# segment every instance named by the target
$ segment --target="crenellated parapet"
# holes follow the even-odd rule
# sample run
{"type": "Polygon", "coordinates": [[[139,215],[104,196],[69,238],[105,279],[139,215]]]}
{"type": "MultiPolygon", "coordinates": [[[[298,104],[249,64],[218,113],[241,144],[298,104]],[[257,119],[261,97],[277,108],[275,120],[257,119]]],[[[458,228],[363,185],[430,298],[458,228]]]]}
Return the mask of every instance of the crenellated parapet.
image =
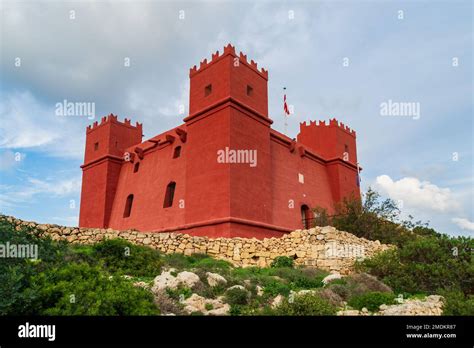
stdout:
{"type": "Polygon", "coordinates": [[[310,121],[308,125],[306,121],[304,122],[300,122],[300,130],[301,132],[304,127],[307,128],[313,128],[311,127],[320,128],[327,127],[331,128],[332,127],[336,127],[341,130],[342,130],[348,134],[349,134],[355,138],[356,136],[356,132],[342,122],[337,121],[334,117],[332,120],[331,118],[327,124],[326,121],[310,121]]]}
{"type": "Polygon", "coordinates": [[[241,52],[239,55],[236,54],[235,47],[230,44],[224,47],[223,53],[221,54],[217,51],[211,55],[211,60],[208,62],[207,58],[200,62],[199,69],[195,64],[191,69],[190,67],[189,77],[191,77],[215,63],[222,59],[226,56],[230,55],[238,59],[239,64],[243,64],[249,67],[267,80],[268,80],[268,71],[263,68],[259,69],[257,63],[253,60],[248,61],[247,56],[241,52]]]}
{"type": "Polygon", "coordinates": [[[123,122],[122,122],[118,120],[118,116],[111,113],[107,116],[102,117],[100,123],[96,121],[91,125],[87,126],[87,130],[86,128],[87,133],[88,133],[107,124],[113,123],[116,124],[130,127],[142,131],[142,124],[138,122],[135,123],[135,125],[132,125],[130,119],[125,118],[123,122]]]}

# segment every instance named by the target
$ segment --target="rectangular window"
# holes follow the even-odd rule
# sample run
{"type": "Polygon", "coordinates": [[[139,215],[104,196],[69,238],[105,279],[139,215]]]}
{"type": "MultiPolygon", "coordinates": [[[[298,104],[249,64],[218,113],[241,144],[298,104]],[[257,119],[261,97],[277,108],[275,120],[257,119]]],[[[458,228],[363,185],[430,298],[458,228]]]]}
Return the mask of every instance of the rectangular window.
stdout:
{"type": "Polygon", "coordinates": [[[174,195],[176,184],[175,182],[170,182],[167,186],[165,196],[163,207],[166,208],[171,207],[173,204],[174,195]]]}
{"type": "Polygon", "coordinates": [[[212,84],[210,84],[206,86],[205,89],[205,96],[207,96],[211,94],[212,92],[212,84]]]}
{"type": "Polygon", "coordinates": [[[180,157],[181,151],[181,146],[178,146],[174,149],[173,158],[177,158],[180,157]]]}
{"type": "Polygon", "coordinates": [[[133,194],[130,194],[127,198],[126,202],[123,216],[124,218],[128,218],[131,214],[132,206],[133,202],[133,198],[134,198],[133,194]]]}
{"type": "Polygon", "coordinates": [[[99,143],[97,141],[94,145],[94,151],[97,151],[99,147],[99,143]]]}
{"type": "Polygon", "coordinates": [[[249,85],[247,85],[247,94],[248,96],[252,96],[253,94],[253,87],[249,85]]]}
{"type": "Polygon", "coordinates": [[[298,179],[299,183],[304,184],[304,175],[300,173],[298,173],[298,179]]]}

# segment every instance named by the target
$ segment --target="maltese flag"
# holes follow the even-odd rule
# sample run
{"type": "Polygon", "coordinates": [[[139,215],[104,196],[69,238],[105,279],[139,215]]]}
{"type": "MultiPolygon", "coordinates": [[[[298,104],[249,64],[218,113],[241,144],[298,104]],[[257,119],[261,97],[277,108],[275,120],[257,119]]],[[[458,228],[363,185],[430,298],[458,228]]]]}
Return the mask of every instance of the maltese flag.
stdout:
{"type": "Polygon", "coordinates": [[[284,111],[286,115],[290,115],[290,113],[286,100],[286,94],[284,94],[284,111]]]}

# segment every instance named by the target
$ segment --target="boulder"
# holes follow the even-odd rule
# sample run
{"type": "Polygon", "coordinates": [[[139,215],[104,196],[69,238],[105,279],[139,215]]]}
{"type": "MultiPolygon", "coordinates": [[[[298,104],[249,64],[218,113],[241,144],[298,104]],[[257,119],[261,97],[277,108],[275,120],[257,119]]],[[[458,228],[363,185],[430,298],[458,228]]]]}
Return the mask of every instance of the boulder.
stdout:
{"type": "Polygon", "coordinates": [[[283,301],[284,300],[284,296],[280,294],[276,296],[273,300],[271,304],[271,308],[275,308],[279,306],[283,301]]]}
{"type": "Polygon", "coordinates": [[[182,302],[184,306],[184,310],[188,313],[201,312],[205,315],[227,315],[230,309],[230,305],[226,303],[223,303],[221,298],[215,299],[208,299],[201,296],[197,294],[193,293],[190,297],[182,302]],[[207,309],[206,307],[210,308],[212,309],[207,309]]]}
{"type": "Polygon", "coordinates": [[[335,273],[330,274],[323,279],[322,282],[326,285],[332,281],[337,279],[341,279],[342,277],[339,273],[335,272],[335,273]]]}
{"type": "Polygon", "coordinates": [[[200,280],[199,276],[194,273],[188,271],[185,271],[178,273],[177,277],[176,277],[179,284],[183,284],[188,287],[192,288],[197,284],[201,281],[200,280]]]}
{"type": "Polygon", "coordinates": [[[214,287],[220,284],[227,284],[227,280],[222,276],[216,273],[208,272],[206,273],[208,285],[209,284],[212,287],[214,287]]]}
{"type": "Polygon", "coordinates": [[[153,284],[152,291],[154,293],[165,290],[166,288],[175,289],[180,285],[183,285],[187,287],[192,288],[201,281],[200,280],[199,277],[194,273],[186,271],[178,273],[176,277],[171,274],[174,270],[172,269],[168,271],[163,271],[159,276],[155,277],[153,284]]]}
{"type": "Polygon", "coordinates": [[[153,286],[152,288],[152,292],[154,293],[165,290],[166,288],[175,289],[177,288],[178,284],[177,278],[170,273],[174,270],[170,270],[168,271],[164,271],[158,276],[154,278],[153,286]]]}

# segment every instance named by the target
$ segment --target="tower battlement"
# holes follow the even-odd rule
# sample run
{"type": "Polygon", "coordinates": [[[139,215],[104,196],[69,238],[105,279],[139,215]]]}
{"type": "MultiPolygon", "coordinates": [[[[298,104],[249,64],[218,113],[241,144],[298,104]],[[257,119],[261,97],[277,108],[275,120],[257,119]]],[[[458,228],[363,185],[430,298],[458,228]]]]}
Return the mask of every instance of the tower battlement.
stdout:
{"type": "Polygon", "coordinates": [[[328,120],[330,121],[326,124],[326,120],[320,121],[322,120],[316,121],[310,121],[308,125],[306,121],[300,123],[300,131],[302,131],[304,126],[306,128],[318,127],[316,128],[329,127],[336,127],[341,130],[354,137],[355,139],[356,135],[356,132],[342,122],[337,121],[335,118],[328,120]]]}
{"type": "Polygon", "coordinates": [[[249,67],[260,75],[268,81],[268,71],[263,68],[258,69],[258,65],[253,59],[248,62],[247,57],[242,51],[239,55],[236,54],[235,47],[230,44],[224,47],[223,53],[221,54],[217,51],[211,55],[211,59],[208,63],[207,57],[199,63],[199,69],[195,64],[191,69],[190,67],[189,77],[192,77],[206,68],[222,59],[226,56],[230,55],[234,57],[239,59],[239,63],[241,63],[249,67]]]}
{"type": "Polygon", "coordinates": [[[127,126],[131,128],[138,129],[142,132],[142,124],[136,121],[135,125],[131,125],[131,120],[126,118],[125,117],[124,122],[122,122],[118,120],[118,116],[111,113],[107,116],[102,117],[100,123],[96,120],[92,125],[88,125],[86,131],[88,133],[97,129],[107,124],[113,123],[118,125],[127,126]]]}

